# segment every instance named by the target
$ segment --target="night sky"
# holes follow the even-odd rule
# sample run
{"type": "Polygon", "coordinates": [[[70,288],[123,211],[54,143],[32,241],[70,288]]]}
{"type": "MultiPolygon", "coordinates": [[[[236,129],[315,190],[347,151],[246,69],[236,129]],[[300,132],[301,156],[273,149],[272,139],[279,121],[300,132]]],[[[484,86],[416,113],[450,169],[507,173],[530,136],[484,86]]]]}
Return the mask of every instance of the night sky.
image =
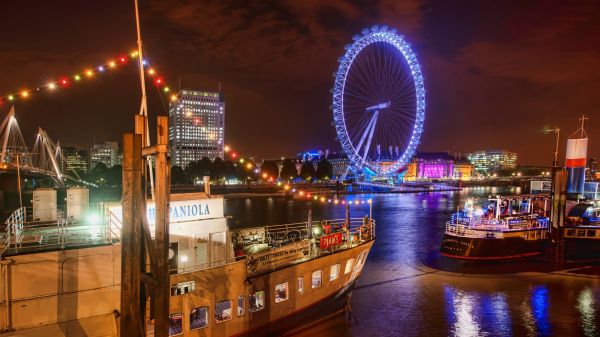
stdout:
{"type": "MultiPolygon", "coordinates": [[[[289,155],[306,150],[322,149],[339,150],[332,122],[330,90],[338,58],[361,28],[383,23],[398,29],[412,45],[423,69],[427,94],[425,130],[419,150],[465,152],[481,149],[507,149],[518,152],[520,164],[551,164],[554,137],[540,132],[544,126],[560,126],[564,139],[577,128],[579,115],[589,115],[590,156],[600,157],[600,2],[594,1],[440,1],[392,0],[371,1],[311,0],[268,1],[141,1],[142,29],[145,51],[151,62],[174,89],[178,87],[217,90],[220,81],[226,100],[226,142],[243,154],[263,157],[289,155]]],[[[136,41],[133,1],[23,1],[2,1],[0,12],[0,95],[18,92],[104,62],[134,48],[136,41]]],[[[118,139],[133,126],[133,116],[139,109],[139,85],[135,66],[129,65],[110,73],[52,93],[42,93],[16,104],[17,117],[27,142],[32,145],[37,127],[42,126],[54,138],[68,145],[89,146],[92,142],[118,139]]],[[[165,104],[151,87],[150,115],[166,114],[165,104]]],[[[0,107],[0,117],[4,117],[10,106],[5,101],[0,107]]]]}

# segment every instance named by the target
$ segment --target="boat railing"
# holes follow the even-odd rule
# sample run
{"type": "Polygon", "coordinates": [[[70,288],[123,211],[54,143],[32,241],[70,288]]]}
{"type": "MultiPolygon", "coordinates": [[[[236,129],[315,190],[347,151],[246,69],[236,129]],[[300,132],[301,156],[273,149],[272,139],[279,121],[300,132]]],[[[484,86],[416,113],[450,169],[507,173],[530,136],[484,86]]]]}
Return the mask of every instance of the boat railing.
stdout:
{"type": "MultiPolygon", "coordinates": [[[[38,213],[35,217],[31,207],[23,207],[14,211],[5,222],[4,243],[0,243],[0,254],[2,255],[41,251],[52,249],[63,249],[70,247],[107,244],[113,242],[111,228],[99,217],[87,217],[83,215],[81,219],[67,218],[63,209],[58,209],[54,212],[48,212],[41,218],[38,213]]],[[[100,208],[95,204],[90,204],[86,215],[97,213],[100,208]]]]}
{"type": "Polygon", "coordinates": [[[193,257],[188,257],[188,252],[177,259],[177,266],[171,266],[171,273],[186,273],[215,267],[242,260],[246,261],[249,276],[299,263],[365,244],[375,238],[375,221],[371,219],[354,218],[350,219],[340,219],[306,222],[239,229],[208,234],[205,240],[197,241],[193,257]],[[198,260],[199,255],[205,257],[198,260]]]}
{"type": "Polygon", "coordinates": [[[508,233],[526,230],[548,229],[548,219],[544,218],[531,218],[527,219],[489,219],[473,221],[468,223],[460,222],[458,223],[450,221],[446,222],[446,233],[472,237],[488,237],[492,235],[496,238],[502,237],[504,233],[508,233]]]}

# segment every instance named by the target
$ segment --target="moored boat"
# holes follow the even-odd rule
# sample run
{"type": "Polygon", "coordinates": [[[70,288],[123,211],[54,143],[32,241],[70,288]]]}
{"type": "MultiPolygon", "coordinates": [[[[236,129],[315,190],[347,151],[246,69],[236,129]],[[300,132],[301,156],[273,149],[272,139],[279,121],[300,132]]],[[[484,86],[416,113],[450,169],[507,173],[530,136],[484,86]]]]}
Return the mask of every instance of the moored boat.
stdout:
{"type": "Polygon", "coordinates": [[[440,249],[442,255],[454,258],[470,260],[498,260],[518,258],[533,256],[544,253],[549,243],[549,219],[545,216],[549,206],[548,196],[528,195],[523,196],[499,197],[492,199],[488,199],[483,208],[474,207],[472,199],[467,201],[463,210],[452,215],[451,221],[447,221],[443,240],[440,249]]]}
{"type": "MultiPolygon", "coordinates": [[[[230,230],[223,212],[223,198],[202,193],[171,195],[170,212],[170,280],[171,288],[169,326],[169,336],[255,336],[276,335],[296,329],[344,309],[350,294],[361,272],[375,237],[375,222],[371,219],[346,218],[315,222],[309,220],[301,223],[230,230]]],[[[66,218],[54,210],[45,210],[46,219],[32,219],[32,212],[25,208],[18,209],[7,222],[7,230],[1,237],[1,272],[4,280],[0,286],[0,336],[63,336],[65,331],[77,331],[96,336],[117,336],[119,331],[121,251],[120,239],[121,203],[105,203],[100,216],[91,214],[91,209],[79,218],[66,218]]],[[[154,205],[148,202],[148,218],[152,227],[154,205]]],[[[152,316],[147,312],[148,332],[153,330],[152,316]]]]}
{"type": "Polygon", "coordinates": [[[600,258],[600,208],[593,203],[578,203],[568,213],[564,223],[563,232],[565,255],[568,259],[596,259],[600,258]]]}

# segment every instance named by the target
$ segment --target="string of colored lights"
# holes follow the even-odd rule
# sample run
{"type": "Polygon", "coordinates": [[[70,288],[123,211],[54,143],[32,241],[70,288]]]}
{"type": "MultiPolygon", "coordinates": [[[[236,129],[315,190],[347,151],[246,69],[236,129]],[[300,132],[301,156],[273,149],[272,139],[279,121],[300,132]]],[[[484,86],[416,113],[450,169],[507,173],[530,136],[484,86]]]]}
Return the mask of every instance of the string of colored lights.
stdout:
{"type": "MultiPolygon", "coordinates": [[[[356,199],[352,200],[348,199],[332,198],[329,196],[318,192],[316,193],[295,188],[292,184],[279,181],[265,173],[263,173],[259,176],[266,182],[275,184],[281,191],[292,195],[293,197],[298,198],[336,205],[363,205],[372,203],[372,199],[362,199],[360,200],[356,199]]],[[[248,170],[253,170],[254,174],[259,174],[259,171],[254,164],[236,151],[229,145],[224,145],[224,153],[234,162],[238,162],[248,170]]]]}
{"type": "MultiPolygon", "coordinates": [[[[94,67],[84,68],[84,70],[69,76],[63,76],[56,80],[49,81],[45,84],[37,86],[32,89],[23,89],[15,91],[11,93],[0,96],[0,106],[5,102],[11,102],[28,99],[35,93],[46,91],[54,91],[60,88],[67,88],[73,83],[79,83],[87,79],[92,79],[96,76],[106,72],[123,66],[127,64],[138,64],[133,62],[138,56],[137,50],[132,52],[116,57],[94,67]]],[[[150,66],[150,63],[144,59],[143,64],[146,69],[147,74],[151,77],[155,85],[166,95],[170,94],[169,99],[176,100],[176,95],[170,93],[170,89],[163,77],[159,75],[156,69],[150,66]]]]}

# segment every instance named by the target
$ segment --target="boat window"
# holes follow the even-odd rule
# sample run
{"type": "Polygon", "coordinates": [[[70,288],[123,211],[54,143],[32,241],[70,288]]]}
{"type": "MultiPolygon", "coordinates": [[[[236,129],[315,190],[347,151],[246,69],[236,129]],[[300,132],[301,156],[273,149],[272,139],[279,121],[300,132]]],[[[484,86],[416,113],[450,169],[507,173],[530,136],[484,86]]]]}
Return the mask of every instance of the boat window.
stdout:
{"type": "Polygon", "coordinates": [[[190,330],[193,330],[203,328],[207,326],[208,326],[208,307],[204,306],[205,307],[200,307],[192,309],[190,313],[190,330]]]}
{"type": "Polygon", "coordinates": [[[317,270],[312,273],[312,288],[316,288],[321,286],[322,284],[322,272],[321,270],[317,270]]]}
{"type": "Polygon", "coordinates": [[[195,289],[195,281],[191,281],[187,282],[178,283],[175,285],[171,286],[171,296],[173,296],[185,294],[189,292],[193,292],[195,289]]]}
{"type": "Polygon", "coordinates": [[[288,299],[288,293],[289,295],[288,288],[288,282],[283,282],[285,283],[278,284],[276,285],[275,290],[275,303],[279,303],[288,299]]]}
{"type": "Polygon", "coordinates": [[[264,291],[257,291],[249,296],[249,311],[251,312],[255,312],[264,309],[264,299],[265,295],[264,291]]]}
{"type": "Polygon", "coordinates": [[[215,320],[217,323],[222,322],[228,320],[232,318],[232,305],[231,300],[227,300],[216,303],[215,310],[215,320]]]}
{"type": "Polygon", "coordinates": [[[577,236],[580,237],[585,236],[585,230],[577,230],[577,236]]]}
{"type": "Polygon", "coordinates": [[[240,296],[238,296],[237,303],[237,314],[238,316],[242,316],[244,313],[245,308],[244,307],[244,296],[242,295],[240,296]]]}
{"type": "Polygon", "coordinates": [[[304,292],[303,283],[304,285],[304,280],[303,276],[299,276],[297,279],[297,281],[298,293],[301,294],[304,292]]]}
{"type": "Polygon", "coordinates": [[[350,258],[346,263],[344,273],[344,275],[349,273],[352,269],[353,264],[354,262],[354,258],[350,258]]]}
{"type": "Polygon", "coordinates": [[[567,236],[571,236],[571,237],[575,236],[575,231],[574,229],[571,229],[567,230],[567,236]]]}
{"type": "Polygon", "coordinates": [[[168,328],[169,336],[173,336],[180,335],[183,333],[183,314],[181,313],[176,313],[174,314],[170,314],[169,317],[168,324],[168,328]]]}
{"type": "Polygon", "coordinates": [[[587,230],[586,236],[589,237],[595,237],[595,230],[587,230]]]}
{"type": "Polygon", "coordinates": [[[336,265],[332,265],[330,269],[329,281],[331,281],[336,280],[339,276],[340,268],[340,264],[334,264],[336,265]]]}
{"type": "Polygon", "coordinates": [[[357,262],[355,266],[355,270],[359,270],[362,266],[363,261],[364,263],[364,257],[365,259],[366,252],[362,252],[357,259],[357,262]]]}

